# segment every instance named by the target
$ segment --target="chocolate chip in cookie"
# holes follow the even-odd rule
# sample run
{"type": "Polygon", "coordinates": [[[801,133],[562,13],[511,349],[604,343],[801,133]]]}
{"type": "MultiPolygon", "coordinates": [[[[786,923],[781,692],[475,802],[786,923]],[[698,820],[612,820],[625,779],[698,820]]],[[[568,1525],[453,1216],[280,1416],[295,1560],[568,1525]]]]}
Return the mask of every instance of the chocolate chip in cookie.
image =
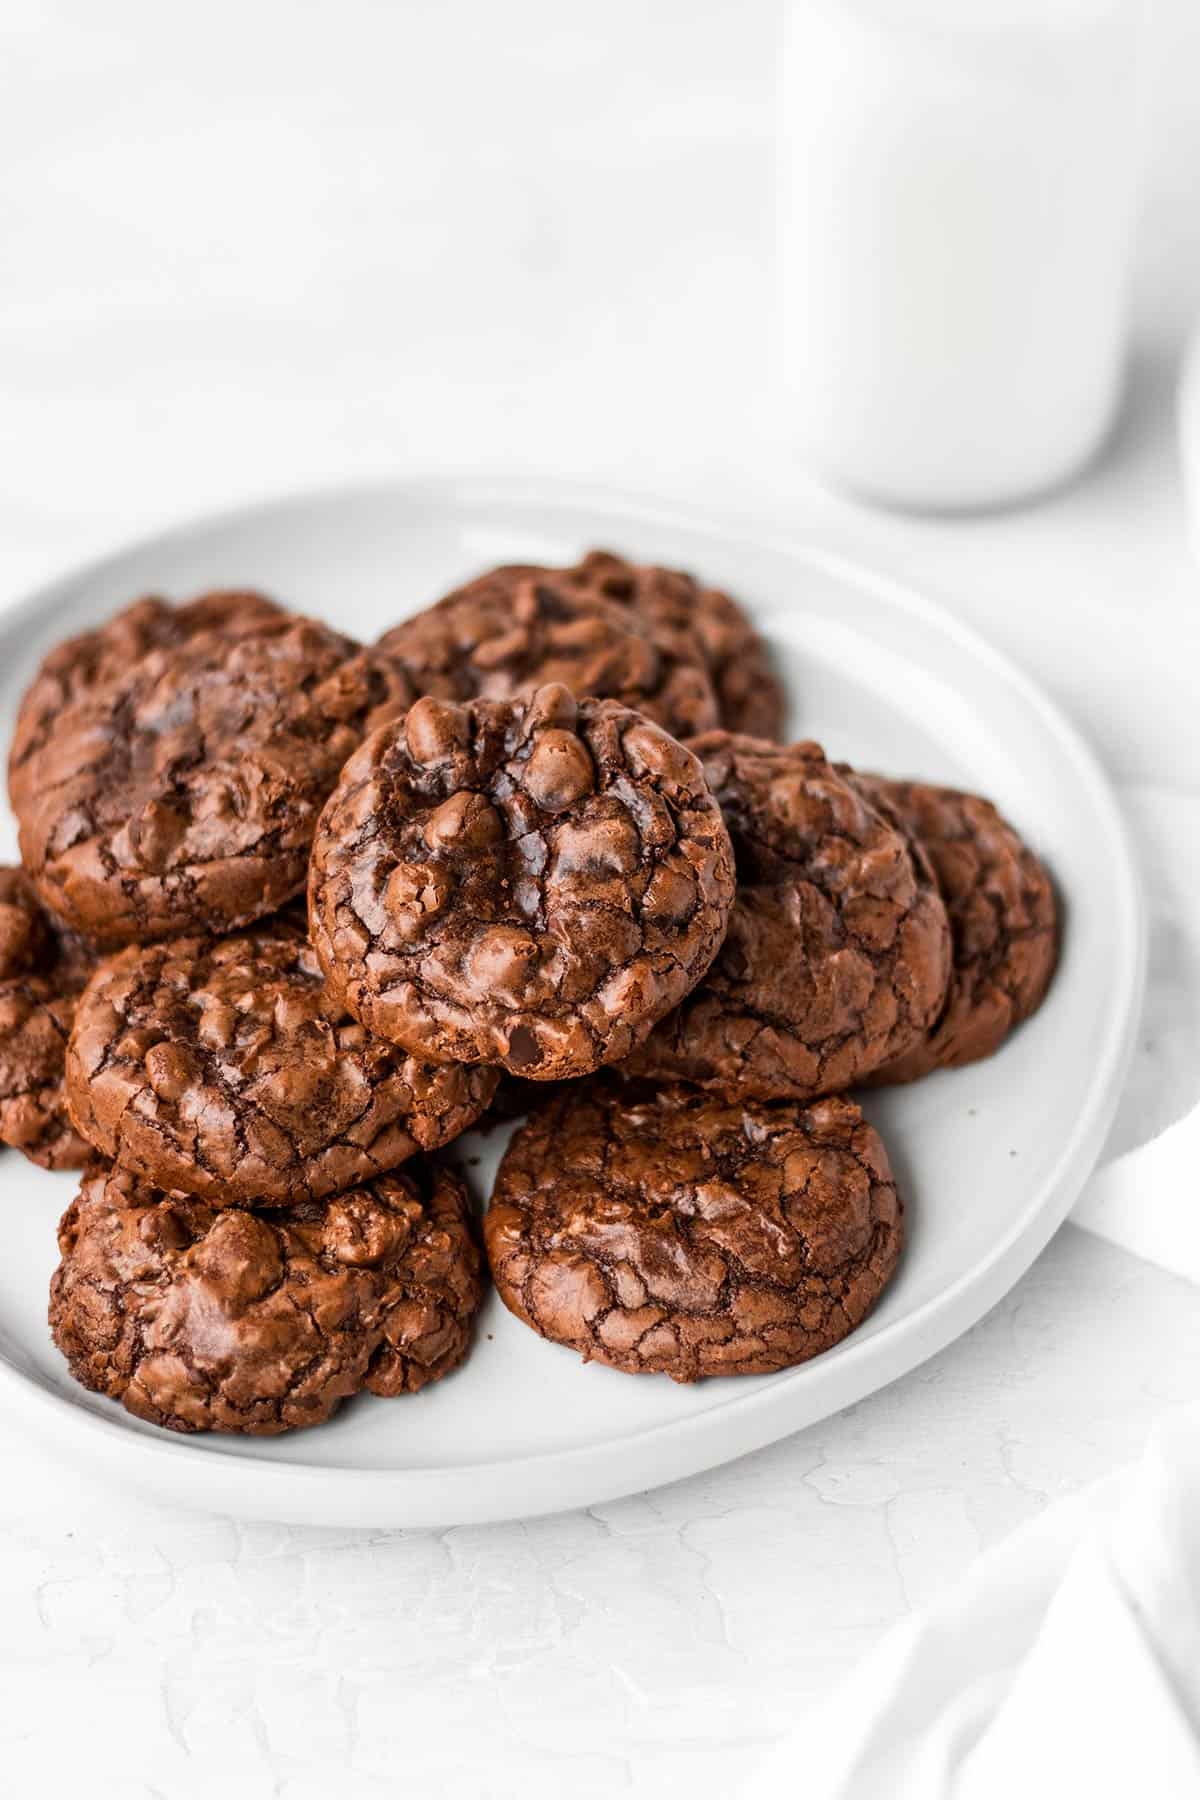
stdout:
{"type": "Polygon", "coordinates": [[[607,1074],[562,1093],[517,1130],[501,1163],[483,1229],[495,1286],[508,1309],[543,1336],[627,1373],[663,1372],[684,1383],[711,1375],[764,1374],[789,1367],[829,1349],[857,1326],[870,1310],[896,1267],[902,1240],[902,1211],[883,1145],[854,1102],[835,1096],[811,1104],[731,1102],[681,1087],[631,1091],[607,1074]]]}
{"type": "Polygon", "coordinates": [[[562,683],[577,697],[615,698],[683,738],[719,723],[717,702],[698,638],[689,629],[660,624],[651,616],[604,599],[595,588],[574,586],[565,578],[573,572],[521,565],[498,568],[483,575],[383,635],[377,649],[400,660],[419,693],[457,700],[526,697],[542,684],[562,683]]]}
{"type": "Polygon", "coordinates": [[[150,648],[126,666],[84,683],[59,714],[52,732],[20,755],[13,793],[23,859],[45,905],[67,927],[103,949],[197,932],[231,930],[274,911],[303,887],[315,821],[344,761],[370,728],[406,705],[412,692],[397,665],[370,655],[325,625],[275,610],[249,621],[235,608],[233,618],[150,648]]]}
{"type": "Polygon", "coordinates": [[[704,973],[721,943],[733,897],[733,865],[728,836],[697,760],[655,724],[613,701],[575,700],[564,686],[540,688],[529,701],[455,703],[424,697],[400,721],[375,734],[350,760],[322,816],[314,843],[309,893],[311,934],[331,986],[369,1029],[431,1060],[498,1063],[514,1073],[544,1080],[580,1075],[627,1054],[704,973]]]}
{"type": "Polygon", "coordinates": [[[1046,868],[990,802],[976,795],[922,783],[859,775],[857,783],[872,803],[890,812],[929,856],[947,909],[953,949],[953,965],[945,1004],[927,1034],[905,1054],[880,1069],[872,1079],[880,1083],[909,1082],[939,1068],[958,1067],[993,1054],[1011,1030],[1040,1006],[1052,980],[1058,953],[1057,909],[1053,885],[1046,868]]]}
{"type": "Polygon", "coordinates": [[[724,945],[705,979],[627,1064],[631,1076],[687,1081],[724,1095],[803,1099],[843,1089],[920,1043],[943,1005],[950,971],[950,939],[945,910],[928,863],[895,823],[887,819],[809,742],[786,747],[726,733],[713,733],[692,742],[731,832],[737,861],[738,892],[724,945]]]}
{"type": "Polygon", "coordinates": [[[418,1150],[442,1146],[476,1121],[491,1101],[499,1073],[488,1068],[429,1064],[371,1035],[331,997],[303,929],[282,916],[229,938],[180,940],[125,951],[101,964],[79,1001],[67,1057],[67,1083],[73,1119],[94,1147],[149,1182],[224,1205],[290,1206],[344,1189],[397,1166],[418,1150]]]}
{"type": "Polygon", "coordinates": [[[20,868],[0,867],[0,1143],[19,1149],[35,1163],[54,1169],[82,1167],[91,1151],[73,1127],[68,1113],[64,1085],[64,1058],[77,997],[88,976],[93,960],[81,944],[59,933],[44,913],[31,883],[20,868]]]}
{"type": "Polygon", "coordinates": [[[404,1170],[286,1212],[249,1212],[163,1192],[126,1171],[93,1166],[59,1227],[60,1263],[51,1283],[49,1317],[53,1337],[82,1385],[117,1399],[136,1417],[179,1432],[217,1431],[268,1435],[325,1421],[343,1400],[364,1389],[388,1397],[413,1392],[447,1374],[464,1361],[481,1295],[480,1257],[472,1234],[466,1190],[455,1174],[417,1159],[404,1170]]]}

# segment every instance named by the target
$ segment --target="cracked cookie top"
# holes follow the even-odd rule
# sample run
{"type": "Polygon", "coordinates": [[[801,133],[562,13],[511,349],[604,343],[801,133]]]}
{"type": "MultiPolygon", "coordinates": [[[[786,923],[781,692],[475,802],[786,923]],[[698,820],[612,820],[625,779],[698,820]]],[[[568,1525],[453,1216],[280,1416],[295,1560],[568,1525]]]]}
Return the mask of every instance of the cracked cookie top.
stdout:
{"type": "Polygon", "coordinates": [[[190,602],[174,605],[159,596],[147,596],[128,605],[101,625],[57,643],[45,656],[20,703],[9,757],[9,783],[14,802],[28,767],[44,750],[64,709],[124,673],[150,650],[182,644],[205,630],[217,629],[230,636],[253,629],[262,621],[283,617],[283,609],[264,595],[250,590],[223,590],[202,594],[190,602]]]}
{"type": "Polygon", "coordinates": [[[863,1320],[894,1270],[902,1243],[902,1211],[883,1145],[856,1105],[841,1096],[808,1104],[731,1103],[683,1088],[638,1091],[604,1075],[551,1101],[516,1132],[501,1164],[483,1232],[495,1286],[509,1309],[541,1335],[628,1373],[661,1371],[685,1382],[712,1375],[768,1373],[794,1365],[831,1347],[863,1320]]]}
{"type": "Polygon", "coordinates": [[[438,1147],[474,1123],[490,1102],[499,1072],[479,1067],[432,1065],[368,1034],[328,992],[318,962],[300,926],[280,917],[235,936],[216,940],[193,938],[126,951],[101,964],[78,1003],[67,1059],[69,1103],[78,1127],[97,1149],[148,1181],[225,1206],[243,1204],[288,1206],[336,1192],[397,1166],[417,1150],[438,1147]]]}
{"type": "Polygon", "coordinates": [[[737,860],[738,889],[727,937],[706,979],[653,1034],[627,1067],[632,1076],[690,1081],[723,1094],[802,1099],[845,1088],[920,1042],[941,1009],[949,978],[950,944],[945,910],[924,855],[809,743],[781,746],[726,733],[712,733],[692,742],[729,827],[737,860]]]}
{"type": "Polygon", "coordinates": [[[313,828],[341,766],[369,729],[405,704],[412,694],[398,666],[372,656],[327,626],[274,609],[270,616],[199,630],[182,641],[160,644],[67,702],[46,741],[25,758],[13,793],[23,858],[44,903],[62,923],[104,949],[199,931],[228,931],[272,912],[303,887],[313,828]]]}
{"type": "Polygon", "coordinates": [[[198,1199],[166,1194],[126,1171],[92,1167],[59,1227],[60,1263],[51,1281],[49,1317],[53,1337],[82,1385],[119,1400],[137,1417],[182,1433],[209,1430],[267,1435],[324,1421],[342,1401],[364,1389],[387,1397],[415,1391],[453,1370],[465,1358],[481,1293],[480,1258],[471,1230],[466,1190],[455,1174],[417,1160],[405,1170],[285,1213],[218,1209],[198,1199]]]}
{"type": "Polygon", "coordinates": [[[78,993],[88,978],[92,959],[78,942],[57,932],[42,910],[30,880],[20,868],[0,867],[0,1142],[22,1151],[30,1160],[47,1168],[81,1168],[91,1152],[70,1121],[64,1087],[64,1057],[78,993]]]}
{"type": "Polygon", "coordinates": [[[1053,976],[1058,954],[1057,910],[1053,886],[1045,867],[990,802],[975,795],[927,784],[860,775],[856,782],[872,803],[889,809],[928,855],[947,908],[954,960],[945,1004],[926,1036],[904,1055],[879,1071],[874,1079],[884,1084],[911,1081],[939,1067],[957,1067],[991,1055],[1011,1030],[1041,1005],[1053,976]]]}
{"type": "Polygon", "coordinates": [[[539,688],[529,701],[455,703],[424,697],[399,721],[377,733],[351,758],[321,818],[314,844],[309,889],[311,933],[330,984],[368,1028],[433,1060],[495,1063],[540,1080],[579,1075],[627,1054],[704,973],[721,942],[733,895],[733,862],[727,833],[697,760],[657,726],[614,701],[575,700],[561,684],[539,688]]]}
{"type": "Polygon", "coordinates": [[[772,739],[782,737],[787,711],[787,699],[765,643],[741,607],[726,592],[700,583],[691,574],[654,565],[636,564],[609,551],[592,550],[574,567],[553,572],[569,591],[594,595],[621,605],[647,619],[659,631],[697,639],[716,694],[720,725],[731,731],[772,739]]]}
{"type": "Polygon", "coordinates": [[[677,626],[660,628],[653,616],[607,601],[595,587],[572,585],[569,572],[518,564],[489,571],[383,635],[376,648],[400,659],[419,693],[457,700],[526,697],[542,684],[562,682],[577,697],[613,698],[639,711],[680,738],[711,728],[720,721],[716,699],[697,637],[677,626]]]}

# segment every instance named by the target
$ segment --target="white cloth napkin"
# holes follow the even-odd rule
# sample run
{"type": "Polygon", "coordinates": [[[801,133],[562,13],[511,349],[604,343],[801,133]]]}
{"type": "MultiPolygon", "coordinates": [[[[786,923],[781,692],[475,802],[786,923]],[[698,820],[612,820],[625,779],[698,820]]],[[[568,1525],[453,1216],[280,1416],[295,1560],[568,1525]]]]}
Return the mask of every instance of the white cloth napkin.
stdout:
{"type": "Polygon", "coordinates": [[[1200,1406],[1157,1428],[1141,1463],[1056,1506],[985,1556],[953,1591],[887,1635],[844,1687],[784,1740],[747,1781],[744,1800],[802,1791],[808,1800],[1014,1800],[1014,1796],[1079,1795],[1098,1800],[1134,1794],[1166,1800],[1200,1795],[1200,1406]]]}
{"type": "Polygon", "coordinates": [[[1150,926],[1146,1003],[1136,1053],[1118,1115],[1099,1167],[1074,1210],[1073,1221],[1177,1273],[1200,1283],[1200,1201],[1196,1172],[1200,1167],[1200,795],[1129,786],[1121,794],[1141,865],[1150,926]]]}

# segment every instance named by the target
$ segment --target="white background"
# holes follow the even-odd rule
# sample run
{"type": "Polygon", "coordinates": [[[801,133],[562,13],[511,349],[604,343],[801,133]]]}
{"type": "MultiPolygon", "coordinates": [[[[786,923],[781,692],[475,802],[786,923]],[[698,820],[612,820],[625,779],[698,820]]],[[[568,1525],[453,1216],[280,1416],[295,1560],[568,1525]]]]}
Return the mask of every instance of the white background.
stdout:
{"type": "MultiPolygon", "coordinates": [[[[1200,308],[1200,12],[1186,0],[1159,0],[1145,220],[1134,297],[1134,383],[1115,439],[1083,481],[1025,512],[956,521],[873,516],[810,485],[788,451],[788,420],[772,381],[773,63],[780,8],[763,0],[452,3],[47,4],[0,4],[0,599],[132,532],[238,498],[368,472],[499,468],[589,476],[792,524],[938,591],[1041,676],[1091,734],[1118,779],[1200,792],[1200,614],[1174,462],[1173,391],[1181,339],[1200,308]]],[[[1136,1453],[1154,1416],[1200,1385],[1200,1300],[1183,1284],[1069,1227],[1012,1296],[955,1349],[853,1412],[712,1476],[584,1514],[512,1527],[382,1537],[239,1525],[155,1509],[53,1464],[0,1419],[0,1785],[12,1793],[150,1795],[541,1795],[728,1791],[771,1739],[887,1625],[1052,1498],[1136,1453]]]]}

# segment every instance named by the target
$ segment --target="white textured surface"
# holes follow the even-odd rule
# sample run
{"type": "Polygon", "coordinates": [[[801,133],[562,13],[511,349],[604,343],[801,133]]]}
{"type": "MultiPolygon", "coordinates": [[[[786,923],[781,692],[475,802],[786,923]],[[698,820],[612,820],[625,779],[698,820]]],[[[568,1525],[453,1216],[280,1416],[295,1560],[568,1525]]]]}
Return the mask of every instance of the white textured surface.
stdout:
{"type": "MultiPolygon", "coordinates": [[[[1156,8],[1163,25],[1131,402],[1111,446],[1084,482],[1027,512],[951,522],[874,518],[804,485],[769,403],[772,58],[778,7],[620,1],[586,9],[522,0],[507,6],[219,0],[186,13],[142,0],[8,0],[0,35],[0,595],[158,521],[259,491],[364,471],[494,465],[601,476],[778,517],[942,592],[1043,679],[1091,733],[1119,777],[1200,790],[1200,603],[1184,532],[1172,419],[1178,344],[1200,297],[1194,84],[1200,17],[1187,0],[1156,8]]],[[[847,1416],[707,1478],[588,1514],[517,1527],[371,1540],[170,1514],[86,1485],[0,1425],[0,1779],[6,1793],[182,1800],[195,1796],[574,1795],[728,1793],[745,1762],[884,1627],[1043,1503],[1134,1455],[1157,1414],[1196,1392],[1200,1370],[1200,1299],[1181,1283],[1069,1229],[997,1312],[951,1352],[847,1416]]]]}
{"type": "Polygon", "coordinates": [[[0,1668],[0,1755],[6,1793],[55,1793],[53,1769],[77,1771],[97,1800],[198,1800],[216,1792],[315,1800],[328,1794],[582,1798],[729,1792],[743,1767],[888,1626],[1042,1506],[1138,1453],[1150,1418],[1200,1386],[1200,1309],[1193,1289],[1068,1226],[1024,1282],[957,1347],[847,1414],[716,1473],[602,1508],[514,1526],[379,1536],[263,1526],[162,1511],[85,1484],[0,1430],[0,1668]]]}

